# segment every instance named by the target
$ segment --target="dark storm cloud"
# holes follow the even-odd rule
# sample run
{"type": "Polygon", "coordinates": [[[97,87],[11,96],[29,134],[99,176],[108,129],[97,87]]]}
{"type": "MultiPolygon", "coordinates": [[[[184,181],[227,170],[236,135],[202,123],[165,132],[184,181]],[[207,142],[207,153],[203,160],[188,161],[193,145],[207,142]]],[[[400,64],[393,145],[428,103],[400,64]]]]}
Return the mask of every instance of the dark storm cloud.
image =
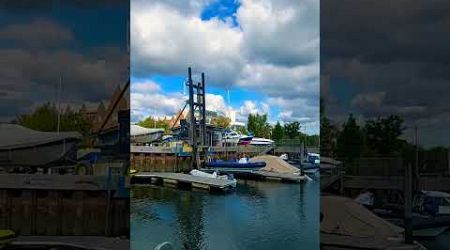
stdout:
{"type": "Polygon", "coordinates": [[[37,19],[29,23],[21,24],[14,23],[0,28],[0,36],[3,47],[9,46],[18,47],[24,46],[28,48],[31,47],[39,48],[59,46],[68,42],[74,41],[74,33],[59,24],[47,20],[37,19]]]}
{"type": "MultiPolygon", "coordinates": [[[[55,102],[61,78],[61,102],[66,104],[79,105],[83,103],[96,103],[110,98],[114,90],[119,85],[123,86],[128,78],[129,58],[124,45],[125,39],[121,41],[111,40],[100,41],[85,34],[81,34],[79,29],[76,33],[72,22],[63,22],[55,17],[53,12],[45,12],[46,3],[51,2],[52,9],[58,3],[67,3],[59,1],[43,1],[39,4],[27,6],[43,12],[24,17],[22,14],[16,14],[21,8],[25,8],[20,0],[16,4],[5,1],[1,6],[12,19],[0,24],[0,95],[0,122],[7,122],[18,115],[29,112],[42,103],[55,102]]],[[[91,23],[91,28],[96,30],[97,35],[106,34],[110,30],[104,26],[97,27],[95,23],[91,23]]],[[[110,14],[117,16],[112,17],[120,20],[121,16],[117,14],[110,14]]],[[[123,19],[125,27],[126,19],[124,15],[123,19]]],[[[70,4],[78,4],[73,0],[70,4]]],[[[123,27],[117,27],[116,32],[123,27]]],[[[94,5],[100,8],[102,5],[94,5]]],[[[107,7],[105,2],[103,8],[107,7]]],[[[107,1],[113,3],[116,1],[107,1]]]]}
{"type": "Polygon", "coordinates": [[[79,0],[25,0],[2,0],[0,3],[0,9],[4,11],[17,13],[22,12],[51,12],[55,8],[55,4],[59,4],[62,3],[68,6],[72,6],[82,8],[86,8],[90,9],[100,7],[98,8],[103,8],[106,6],[127,6],[129,1],[119,0],[97,0],[93,1],[79,0]]]}
{"type": "Polygon", "coordinates": [[[321,46],[321,52],[328,57],[340,57],[353,58],[358,57],[362,62],[381,63],[386,63],[394,61],[409,61],[450,63],[450,47],[446,45],[450,44],[450,37],[448,33],[450,5],[447,1],[416,1],[410,0],[388,1],[384,0],[378,1],[357,1],[353,0],[333,1],[325,0],[321,7],[321,41],[325,46],[321,46]]]}
{"type": "MultiPolygon", "coordinates": [[[[399,114],[408,126],[418,125],[429,131],[447,126],[429,122],[437,117],[445,117],[449,114],[448,101],[450,97],[450,14],[450,1],[416,1],[410,0],[388,1],[363,1],[347,0],[339,1],[323,0],[321,6],[321,74],[328,79],[327,83],[322,82],[322,90],[326,90],[327,111],[331,116],[342,117],[351,112],[368,117],[373,117],[391,114],[399,114]],[[352,92],[352,97],[343,102],[338,89],[329,87],[344,82],[348,93],[352,92]]],[[[429,132],[426,141],[431,144],[433,133],[429,132]]],[[[436,137],[435,142],[443,142],[436,137]]],[[[450,119],[442,119],[444,123],[450,119]]]]}

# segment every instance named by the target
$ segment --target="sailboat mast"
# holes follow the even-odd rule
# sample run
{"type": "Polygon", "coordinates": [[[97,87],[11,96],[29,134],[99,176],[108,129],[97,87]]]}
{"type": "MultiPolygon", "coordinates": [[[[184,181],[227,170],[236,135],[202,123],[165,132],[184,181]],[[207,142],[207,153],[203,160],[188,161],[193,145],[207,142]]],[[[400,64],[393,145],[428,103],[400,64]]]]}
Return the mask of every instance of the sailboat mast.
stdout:
{"type": "Polygon", "coordinates": [[[60,103],[62,83],[61,75],[60,77],[59,82],[58,94],[57,115],[57,132],[59,135],[60,129],[60,123],[61,117],[60,119],[61,113],[61,108],[60,103]]]}

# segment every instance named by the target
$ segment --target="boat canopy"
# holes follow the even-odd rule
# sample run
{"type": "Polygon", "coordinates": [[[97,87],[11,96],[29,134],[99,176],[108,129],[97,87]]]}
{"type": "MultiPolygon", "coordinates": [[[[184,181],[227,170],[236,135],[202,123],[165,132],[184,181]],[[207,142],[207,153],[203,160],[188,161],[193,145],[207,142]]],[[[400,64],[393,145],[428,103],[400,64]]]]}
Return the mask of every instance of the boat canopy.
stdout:
{"type": "Polygon", "coordinates": [[[136,136],[149,134],[160,133],[164,133],[166,129],[162,128],[145,128],[138,125],[136,125],[132,124],[130,127],[130,135],[132,136],[136,136]]]}
{"type": "Polygon", "coordinates": [[[441,198],[448,198],[446,199],[450,198],[450,194],[445,192],[437,191],[422,191],[423,194],[430,197],[441,198]]]}
{"type": "Polygon", "coordinates": [[[77,132],[45,132],[33,130],[16,124],[0,124],[0,150],[20,148],[31,147],[35,146],[59,141],[72,139],[76,140],[80,140],[82,136],[77,132]]]}

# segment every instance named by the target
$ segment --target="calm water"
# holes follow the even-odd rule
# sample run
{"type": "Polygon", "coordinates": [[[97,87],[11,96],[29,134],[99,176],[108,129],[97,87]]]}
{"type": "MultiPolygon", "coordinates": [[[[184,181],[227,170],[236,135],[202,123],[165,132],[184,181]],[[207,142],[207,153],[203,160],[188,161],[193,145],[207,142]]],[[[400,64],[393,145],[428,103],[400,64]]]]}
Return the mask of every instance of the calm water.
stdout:
{"type": "Polygon", "coordinates": [[[291,184],[272,182],[240,181],[234,193],[215,195],[199,191],[183,191],[170,188],[158,187],[137,187],[132,190],[131,217],[131,231],[132,249],[139,250],[150,250],[160,243],[166,241],[172,242],[180,249],[211,249],[216,250],[227,249],[281,249],[285,250],[294,249],[319,249],[319,181],[315,180],[304,184],[291,184]]]}
{"type": "Polygon", "coordinates": [[[450,237],[450,230],[447,230],[447,231],[435,238],[432,238],[428,240],[419,240],[419,242],[423,244],[427,249],[434,250],[446,250],[450,249],[449,245],[450,237]]]}

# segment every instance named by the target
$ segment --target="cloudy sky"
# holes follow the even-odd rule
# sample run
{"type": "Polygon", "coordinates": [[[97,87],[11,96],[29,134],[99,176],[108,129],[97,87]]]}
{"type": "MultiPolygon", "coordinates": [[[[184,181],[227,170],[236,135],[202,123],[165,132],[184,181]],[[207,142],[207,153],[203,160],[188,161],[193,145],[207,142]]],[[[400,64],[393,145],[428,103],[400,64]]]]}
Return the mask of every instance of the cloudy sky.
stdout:
{"type": "Polygon", "coordinates": [[[419,134],[419,143],[426,146],[434,146],[439,145],[450,146],[450,107],[447,102],[450,98],[450,14],[450,2],[442,0],[428,1],[401,0],[397,1],[381,0],[362,1],[354,0],[344,0],[340,1],[322,0],[321,8],[321,94],[326,100],[326,108],[328,115],[336,121],[343,121],[350,112],[361,118],[382,116],[396,114],[403,118],[407,127],[404,138],[411,140],[413,136],[413,128],[417,125],[419,134]]]}
{"type": "Polygon", "coordinates": [[[230,108],[236,111],[238,121],[245,122],[249,113],[268,113],[271,121],[300,121],[305,132],[311,134],[319,132],[319,0],[193,0],[185,1],[169,0],[159,1],[132,0],[130,37],[131,51],[131,97],[132,121],[137,121],[149,115],[161,117],[174,114],[184,105],[183,86],[187,73],[187,68],[191,66],[198,80],[199,72],[205,72],[207,84],[207,109],[223,111],[230,108]],[[230,104],[227,99],[227,90],[230,90],[230,104]]]}
{"type": "Polygon", "coordinates": [[[117,0],[88,1],[70,0],[42,0],[38,1],[6,0],[0,2],[0,105],[0,122],[9,122],[20,114],[31,112],[36,106],[48,102],[55,102],[60,76],[62,80],[61,102],[76,105],[83,103],[96,103],[100,101],[109,99],[115,89],[119,84],[123,85],[128,78],[129,56],[127,50],[127,37],[129,13],[129,7],[126,2],[117,0]]]}

